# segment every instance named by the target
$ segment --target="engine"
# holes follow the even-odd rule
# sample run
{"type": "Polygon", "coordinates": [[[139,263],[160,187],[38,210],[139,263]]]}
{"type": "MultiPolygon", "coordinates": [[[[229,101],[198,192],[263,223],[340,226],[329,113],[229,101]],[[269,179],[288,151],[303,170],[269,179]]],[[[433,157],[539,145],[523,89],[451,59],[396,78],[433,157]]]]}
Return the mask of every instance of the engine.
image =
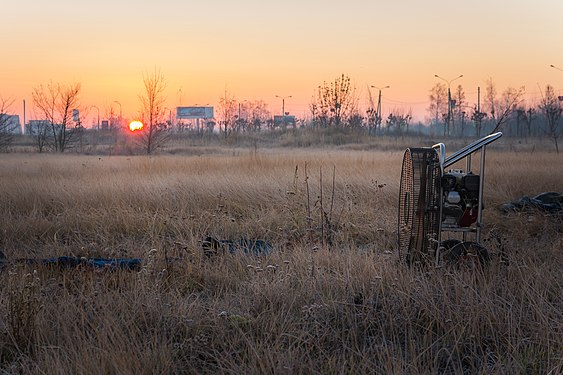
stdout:
{"type": "Polygon", "coordinates": [[[464,227],[468,227],[477,221],[478,211],[479,197],[480,177],[470,172],[464,174],[463,170],[450,170],[441,177],[441,184],[443,193],[442,218],[442,223],[443,227],[455,228],[464,227]]]}

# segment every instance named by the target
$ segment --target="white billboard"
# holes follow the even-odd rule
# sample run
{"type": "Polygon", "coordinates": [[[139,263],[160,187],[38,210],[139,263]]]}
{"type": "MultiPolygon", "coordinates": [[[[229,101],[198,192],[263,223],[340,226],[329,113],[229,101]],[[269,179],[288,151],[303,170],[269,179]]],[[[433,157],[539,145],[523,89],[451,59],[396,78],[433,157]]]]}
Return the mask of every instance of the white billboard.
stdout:
{"type": "Polygon", "coordinates": [[[177,107],[176,110],[177,110],[176,115],[177,119],[210,119],[214,118],[214,114],[213,107],[177,107]]]}

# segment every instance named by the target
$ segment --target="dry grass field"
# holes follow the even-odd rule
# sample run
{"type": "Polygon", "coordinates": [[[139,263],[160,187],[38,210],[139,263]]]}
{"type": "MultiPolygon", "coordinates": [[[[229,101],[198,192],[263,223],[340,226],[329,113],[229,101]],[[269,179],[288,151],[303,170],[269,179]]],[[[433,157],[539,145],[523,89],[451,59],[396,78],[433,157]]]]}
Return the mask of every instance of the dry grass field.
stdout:
{"type": "Polygon", "coordinates": [[[482,271],[447,269],[409,269],[396,261],[396,216],[402,151],[360,151],[331,148],[305,149],[266,149],[238,148],[213,155],[105,156],[7,154],[0,157],[0,247],[11,262],[0,273],[0,373],[91,374],[227,373],[232,374],[364,373],[376,374],[563,374],[563,222],[538,211],[504,214],[497,208],[503,203],[547,191],[563,190],[563,159],[554,153],[489,150],[487,156],[484,227],[485,244],[493,254],[492,264],[482,271]],[[66,255],[82,257],[142,257],[142,270],[106,272],[83,269],[63,270],[14,262],[19,258],[46,258],[66,255]],[[207,235],[234,240],[245,238],[268,240],[274,249],[269,255],[221,254],[209,257],[202,254],[202,241],[207,235]],[[508,262],[498,261],[502,244],[508,262]]]}

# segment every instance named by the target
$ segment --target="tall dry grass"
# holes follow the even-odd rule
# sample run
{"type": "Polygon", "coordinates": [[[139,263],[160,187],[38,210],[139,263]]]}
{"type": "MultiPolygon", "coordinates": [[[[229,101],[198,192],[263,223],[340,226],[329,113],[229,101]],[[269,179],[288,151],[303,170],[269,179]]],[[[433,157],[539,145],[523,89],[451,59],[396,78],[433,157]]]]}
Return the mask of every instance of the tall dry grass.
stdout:
{"type": "Polygon", "coordinates": [[[281,149],[251,151],[237,150],[219,155],[138,157],[111,157],[40,155],[4,155],[0,161],[0,244],[9,259],[65,255],[144,258],[141,272],[96,272],[81,270],[60,270],[13,264],[0,271],[0,365],[6,373],[277,373],[502,373],[561,373],[563,369],[563,223],[540,212],[503,214],[498,209],[499,204],[544,191],[561,191],[561,158],[552,153],[488,152],[485,200],[485,243],[495,255],[504,247],[508,263],[496,260],[482,273],[444,269],[411,270],[397,263],[395,249],[397,198],[402,152],[281,149]],[[276,250],[267,256],[223,255],[206,259],[201,250],[201,241],[207,234],[227,239],[260,238],[270,241],[276,250]]]}

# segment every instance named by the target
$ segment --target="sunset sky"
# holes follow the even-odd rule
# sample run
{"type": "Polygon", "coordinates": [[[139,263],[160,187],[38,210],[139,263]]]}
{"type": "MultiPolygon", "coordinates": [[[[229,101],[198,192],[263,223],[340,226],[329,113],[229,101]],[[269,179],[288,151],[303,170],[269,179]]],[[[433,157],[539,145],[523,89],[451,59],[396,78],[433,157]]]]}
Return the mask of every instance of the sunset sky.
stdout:
{"type": "MultiPolygon", "coordinates": [[[[452,86],[462,83],[470,105],[476,102],[478,85],[484,90],[486,80],[492,77],[500,94],[508,87],[525,86],[527,101],[538,101],[540,88],[551,83],[559,93],[563,88],[563,71],[551,68],[550,63],[563,69],[563,0],[476,0],[472,1],[416,0],[287,0],[283,1],[253,0],[162,0],[158,1],[132,0],[7,0],[2,3],[0,78],[0,96],[15,99],[12,111],[22,116],[23,99],[27,102],[27,119],[34,118],[31,91],[40,84],[81,82],[81,103],[84,108],[98,105],[102,119],[111,109],[118,113],[120,102],[124,117],[133,119],[140,109],[139,95],[143,92],[143,76],[159,68],[167,82],[167,105],[171,108],[181,105],[217,105],[225,89],[239,101],[263,99],[275,115],[281,113],[281,96],[293,96],[285,100],[285,110],[300,117],[309,115],[307,108],[318,86],[344,73],[351,78],[361,97],[360,105],[366,107],[368,86],[392,86],[383,92],[383,115],[394,109],[412,110],[416,120],[427,118],[428,92],[438,81],[435,73],[449,80],[463,74],[452,86]]],[[[90,110],[85,126],[92,123],[96,110],[90,110]]]]}

